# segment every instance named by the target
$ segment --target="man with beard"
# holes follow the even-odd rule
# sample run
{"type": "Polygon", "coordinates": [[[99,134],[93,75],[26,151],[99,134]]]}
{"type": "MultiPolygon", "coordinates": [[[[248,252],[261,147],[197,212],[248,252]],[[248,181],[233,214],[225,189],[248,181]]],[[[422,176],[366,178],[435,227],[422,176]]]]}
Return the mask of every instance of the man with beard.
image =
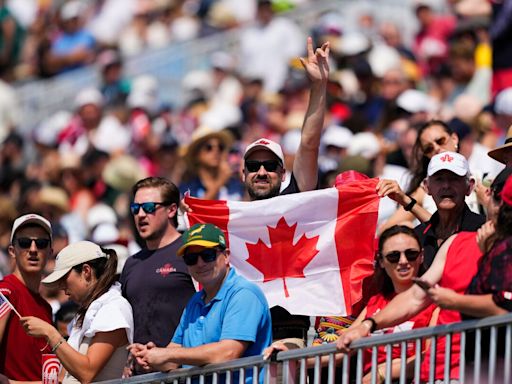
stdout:
{"type": "MultiPolygon", "coordinates": [[[[123,295],[130,303],[133,309],[134,323],[134,343],[146,344],[151,341],[160,347],[165,347],[171,339],[179,323],[182,312],[191,296],[195,293],[194,285],[182,258],[177,257],[177,251],[182,245],[181,236],[177,229],[177,211],[180,197],[178,188],[171,182],[164,178],[156,177],[148,177],[137,182],[132,189],[134,197],[130,207],[138,234],[146,244],[146,248],[126,260],[120,279],[123,295]]],[[[144,373],[136,365],[131,373],[144,373]]]]}
{"type": "MultiPolygon", "coordinates": [[[[246,148],[244,159],[243,181],[248,191],[251,201],[271,198],[276,196],[313,190],[318,186],[318,156],[321,132],[323,127],[326,99],[326,87],[329,69],[328,62],[330,44],[326,43],[314,52],[311,38],[308,38],[307,48],[308,58],[301,58],[301,62],[311,82],[310,100],[302,128],[300,145],[297,151],[289,184],[282,192],[281,185],[285,178],[284,156],[280,145],[270,140],[263,138],[255,141],[246,148]]],[[[307,316],[292,315],[282,307],[276,306],[271,308],[273,340],[282,340],[290,349],[305,346],[310,322],[307,316]]]]}

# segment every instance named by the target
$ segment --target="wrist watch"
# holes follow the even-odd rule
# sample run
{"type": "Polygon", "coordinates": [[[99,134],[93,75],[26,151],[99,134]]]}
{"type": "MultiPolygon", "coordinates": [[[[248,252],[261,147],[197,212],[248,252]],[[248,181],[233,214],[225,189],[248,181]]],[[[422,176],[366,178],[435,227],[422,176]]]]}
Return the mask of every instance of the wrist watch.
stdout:
{"type": "Polygon", "coordinates": [[[407,211],[411,211],[417,202],[416,199],[415,199],[409,195],[407,195],[411,200],[411,202],[404,207],[404,210],[407,211]]]}

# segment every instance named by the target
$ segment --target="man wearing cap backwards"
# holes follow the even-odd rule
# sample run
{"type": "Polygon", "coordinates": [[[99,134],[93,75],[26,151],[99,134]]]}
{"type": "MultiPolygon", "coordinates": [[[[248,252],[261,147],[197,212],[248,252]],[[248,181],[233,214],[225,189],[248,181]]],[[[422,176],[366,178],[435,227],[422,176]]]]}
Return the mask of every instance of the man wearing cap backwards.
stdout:
{"type": "MultiPolygon", "coordinates": [[[[267,301],[259,287],[240,276],[229,265],[230,252],[226,245],[225,236],[219,228],[212,224],[195,224],[182,235],[183,243],[178,252],[187,265],[190,273],[203,288],[193,296],[187,305],[171,342],[164,348],[157,348],[154,343],[132,345],[131,350],[140,365],[147,369],[166,371],[179,367],[202,366],[206,364],[219,363],[243,357],[260,355],[271,342],[271,320],[267,301]]],[[[251,382],[252,372],[246,372],[246,382],[251,382]]]]}
{"type": "Polygon", "coordinates": [[[441,244],[453,234],[464,231],[476,231],[485,221],[485,217],[471,211],[465,202],[465,196],[470,194],[474,186],[474,180],[470,178],[469,164],[463,155],[453,152],[444,152],[436,155],[429,162],[425,187],[428,194],[432,196],[437,208],[430,220],[417,226],[415,230],[424,248],[424,267],[429,268],[441,244]]]}
{"type": "MultiPolygon", "coordinates": [[[[480,259],[488,237],[492,234],[499,212],[501,201],[497,201],[495,197],[500,195],[507,179],[512,173],[512,168],[505,168],[493,181],[488,193],[492,193],[493,197],[488,200],[487,210],[489,221],[476,232],[460,232],[451,236],[441,245],[429,269],[420,277],[420,282],[398,295],[383,309],[371,318],[364,320],[362,324],[345,333],[338,339],[337,348],[342,352],[350,352],[350,343],[378,329],[384,329],[403,322],[420,312],[433,302],[441,308],[438,319],[438,325],[458,322],[462,320],[460,312],[469,313],[473,316],[480,317],[490,316],[504,313],[504,310],[495,303],[490,295],[465,295],[466,291],[472,280],[479,270],[480,259]]],[[[444,380],[445,337],[437,339],[436,350],[436,357],[435,380],[444,380]]],[[[451,366],[450,379],[458,379],[459,373],[460,335],[453,335],[451,351],[451,366]]],[[[421,382],[429,381],[430,358],[428,354],[422,359],[421,376],[421,382]]],[[[431,170],[430,163],[428,173],[434,172],[442,164],[435,163],[436,168],[431,170]]],[[[445,152],[433,157],[431,161],[438,156],[453,153],[445,152]]],[[[451,172],[446,170],[439,170],[436,174],[442,172],[451,172]]],[[[462,168],[453,170],[462,173],[462,168]]],[[[467,344],[469,348],[473,348],[473,344],[467,344]]],[[[463,163],[458,164],[464,168],[463,163]]]]}
{"type": "MultiPolygon", "coordinates": [[[[150,177],[139,181],[133,187],[133,201],[131,205],[131,211],[138,234],[146,242],[146,248],[127,259],[120,278],[123,296],[129,301],[133,309],[134,325],[134,342],[145,344],[151,341],[160,347],[167,346],[179,322],[182,312],[191,296],[195,293],[194,285],[182,258],[177,257],[177,251],[182,245],[180,233],[176,230],[177,224],[177,208],[180,196],[177,187],[167,179],[156,177],[150,177]]],[[[143,373],[135,366],[135,371],[130,373],[143,373]]]]}
{"type": "MultiPolygon", "coordinates": [[[[50,323],[52,322],[52,313],[50,305],[39,295],[39,287],[45,265],[52,252],[51,226],[48,220],[36,214],[28,214],[15,219],[11,234],[11,243],[8,248],[8,254],[15,262],[14,271],[0,282],[0,291],[14,306],[21,316],[36,316],[50,323]]],[[[29,381],[40,381],[42,369],[42,353],[50,353],[43,339],[30,337],[24,331],[15,313],[11,310],[8,314],[0,318],[0,373],[6,375],[10,380],[29,381]]]]}

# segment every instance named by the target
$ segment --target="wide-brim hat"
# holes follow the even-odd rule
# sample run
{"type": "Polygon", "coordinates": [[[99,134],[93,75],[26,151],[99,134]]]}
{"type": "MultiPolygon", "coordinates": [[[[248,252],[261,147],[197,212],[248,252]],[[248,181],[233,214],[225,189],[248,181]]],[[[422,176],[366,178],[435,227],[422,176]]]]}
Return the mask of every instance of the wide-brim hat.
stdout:
{"type": "Polygon", "coordinates": [[[202,125],[198,127],[193,133],[191,142],[188,146],[184,148],[183,158],[187,165],[187,168],[192,169],[196,167],[197,163],[196,161],[197,155],[202,145],[212,138],[216,138],[220,140],[227,150],[229,148],[233,145],[234,139],[233,135],[227,130],[215,130],[207,126],[202,125]]]}
{"type": "Polygon", "coordinates": [[[512,151],[509,147],[512,147],[512,125],[511,125],[508,130],[506,138],[504,145],[503,145],[492,150],[488,152],[488,156],[504,164],[505,164],[505,161],[504,156],[506,151],[512,151]]]}

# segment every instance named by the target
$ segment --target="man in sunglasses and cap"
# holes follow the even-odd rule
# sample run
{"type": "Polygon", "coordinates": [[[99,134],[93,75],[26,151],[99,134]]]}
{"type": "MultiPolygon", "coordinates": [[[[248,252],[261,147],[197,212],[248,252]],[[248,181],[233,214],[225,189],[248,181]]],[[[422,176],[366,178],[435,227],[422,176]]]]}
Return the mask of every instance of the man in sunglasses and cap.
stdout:
{"type": "MultiPolygon", "coordinates": [[[[181,235],[177,230],[177,210],[180,196],[178,188],[169,180],[159,177],[148,177],[137,182],[132,188],[133,198],[130,208],[138,235],[145,244],[145,248],[127,259],[120,278],[123,296],[129,301],[133,309],[134,325],[134,342],[144,344],[151,341],[161,348],[167,345],[179,323],[182,312],[191,296],[195,293],[195,288],[183,259],[177,256],[178,249],[182,246],[181,235]]],[[[127,364],[125,375],[145,373],[137,365],[127,364]]]]}
{"type": "MultiPolygon", "coordinates": [[[[323,127],[326,102],[326,90],[329,68],[328,64],[329,50],[328,42],[314,51],[311,38],[307,38],[307,59],[300,58],[301,62],[311,82],[310,98],[301,133],[300,143],[292,167],[289,185],[281,192],[281,187],[286,175],[284,156],[281,146],[273,141],[265,138],[258,139],[247,147],[244,154],[244,166],[242,178],[248,192],[251,201],[267,199],[281,195],[303,192],[316,189],[318,184],[318,158],[321,134],[323,127]]],[[[274,339],[284,341],[289,348],[296,348],[305,347],[310,321],[308,316],[292,315],[282,307],[276,306],[271,308],[274,339]]]]}
{"type": "MultiPolygon", "coordinates": [[[[177,254],[182,257],[190,273],[202,287],[189,301],[171,341],[165,348],[158,348],[153,343],[131,345],[131,351],[141,366],[148,370],[166,371],[179,367],[201,366],[214,363],[219,363],[243,357],[261,355],[263,351],[271,342],[271,320],[267,301],[261,290],[255,285],[236,273],[229,263],[230,254],[223,232],[213,224],[195,224],[182,235],[183,243],[177,254]]],[[[251,382],[252,372],[246,372],[246,382],[251,382]]]]}
{"type": "MultiPolygon", "coordinates": [[[[0,282],[0,291],[10,302],[21,316],[35,316],[52,324],[52,311],[50,306],[39,294],[39,288],[45,266],[48,259],[52,254],[52,232],[50,222],[38,214],[27,214],[17,218],[13,224],[8,252],[9,256],[14,261],[14,270],[0,282]]],[[[40,381],[42,369],[42,353],[51,353],[44,340],[28,336],[20,324],[17,314],[5,304],[0,308],[0,373],[12,380],[23,381],[40,381]]]]}

